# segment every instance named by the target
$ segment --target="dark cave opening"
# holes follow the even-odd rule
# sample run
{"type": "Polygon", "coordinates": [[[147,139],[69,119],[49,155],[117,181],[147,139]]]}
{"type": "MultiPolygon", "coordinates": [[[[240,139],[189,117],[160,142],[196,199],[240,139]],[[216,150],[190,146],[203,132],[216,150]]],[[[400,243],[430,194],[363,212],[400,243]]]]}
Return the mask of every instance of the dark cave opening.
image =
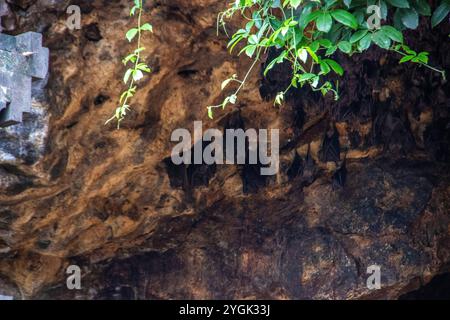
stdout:
{"type": "Polygon", "coordinates": [[[450,300],[450,272],[436,276],[427,284],[421,287],[416,290],[409,292],[399,297],[399,300],[450,300]]]}

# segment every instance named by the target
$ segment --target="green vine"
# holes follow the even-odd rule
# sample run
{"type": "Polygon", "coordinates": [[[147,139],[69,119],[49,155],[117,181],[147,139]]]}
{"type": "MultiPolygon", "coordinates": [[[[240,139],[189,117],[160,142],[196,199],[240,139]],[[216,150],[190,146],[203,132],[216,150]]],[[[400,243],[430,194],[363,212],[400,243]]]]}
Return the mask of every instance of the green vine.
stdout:
{"type": "Polygon", "coordinates": [[[131,42],[137,38],[137,48],[131,53],[125,57],[122,61],[125,66],[128,66],[123,78],[123,82],[127,85],[127,89],[121,95],[119,101],[120,105],[116,109],[115,114],[105,123],[107,124],[112,121],[117,121],[117,128],[120,128],[121,123],[130,109],[129,100],[135,95],[137,88],[136,83],[144,77],[144,73],[150,73],[151,69],[147,64],[141,61],[141,55],[145,48],[141,46],[142,33],[146,31],[153,32],[152,24],[148,23],[142,24],[143,4],[143,0],[133,0],[133,5],[130,11],[130,16],[137,16],[137,27],[127,30],[126,37],[129,42],[131,42]]]}
{"type": "Polygon", "coordinates": [[[404,43],[403,30],[418,28],[420,15],[431,16],[431,24],[433,28],[447,17],[450,11],[450,0],[443,0],[433,13],[427,0],[251,0],[230,0],[229,8],[218,16],[218,29],[222,26],[227,34],[226,21],[238,13],[247,21],[244,27],[234,33],[228,45],[230,52],[241,42],[247,42],[238,54],[244,53],[255,60],[241,81],[235,74],[222,83],[222,90],[230,84],[237,83],[237,89],[220,104],[207,107],[209,117],[213,118],[214,108],[224,108],[229,104],[235,104],[241,91],[253,69],[263,57],[267,57],[268,49],[275,49],[279,55],[267,63],[264,76],[277,64],[288,62],[292,68],[291,84],[277,95],[274,102],[277,106],[282,103],[287,92],[292,88],[300,88],[308,84],[313,91],[319,91],[324,95],[330,92],[339,100],[338,81],[334,84],[325,77],[332,72],[342,77],[344,69],[331,57],[338,50],[350,56],[366,51],[373,45],[402,55],[400,63],[409,62],[416,63],[439,73],[445,78],[445,72],[428,65],[428,52],[416,52],[404,43]],[[386,24],[387,21],[393,21],[393,25],[386,24]]]}

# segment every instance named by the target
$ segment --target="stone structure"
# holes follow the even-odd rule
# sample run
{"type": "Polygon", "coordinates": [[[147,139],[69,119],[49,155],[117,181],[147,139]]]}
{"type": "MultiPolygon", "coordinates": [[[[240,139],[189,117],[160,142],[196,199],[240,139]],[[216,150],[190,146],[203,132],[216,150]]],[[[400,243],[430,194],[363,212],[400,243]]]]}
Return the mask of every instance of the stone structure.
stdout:
{"type": "Polygon", "coordinates": [[[49,52],[47,48],[42,47],[42,35],[34,32],[28,32],[17,36],[13,36],[4,34],[0,34],[0,127],[5,127],[22,122],[22,113],[31,111],[31,93],[32,81],[35,79],[42,79],[46,77],[48,70],[49,52]]]}

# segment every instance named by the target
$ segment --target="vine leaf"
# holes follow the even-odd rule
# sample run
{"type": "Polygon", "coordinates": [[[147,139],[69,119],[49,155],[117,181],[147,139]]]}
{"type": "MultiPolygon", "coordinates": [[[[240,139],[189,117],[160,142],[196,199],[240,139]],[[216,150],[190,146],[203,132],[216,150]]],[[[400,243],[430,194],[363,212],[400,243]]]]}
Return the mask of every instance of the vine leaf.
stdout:
{"type": "Polygon", "coordinates": [[[130,43],[137,37],[137,48],[133,50],[133,52],[124,57],[122,61],[125,66],[129,65],[131,63],[124,74],[123,81],[128,87],[128,89],[121,93],[119,100],[120,106],[117,107],[113,116],[104,123],[106,124],[116,119],[117,122],[117,128],[119,129],[121,123],[129,110],[131,110],[129,103],[129,99],[133,97],[136,92],[136,87],[135,83],[144,77],[144,72],[147,73],[151,72],[151,68],[145,63],[141,61],[141,53],[146,49],[141,46],[141,41],[142,31],[148,31],[153,32],[153,26],[149,23],[141,24],[143,11],[143,0],[133,0],[134,5],[130,10],[130,16],[134,16],[137,12],[138,16],[137,19],[137,27],[132,28],[126,32],[125,37],[130,43]]]}
{"type": "Polygon", "coordinates": [[[410,8],[408,9],[399,9],[399,12],[401,20],[404,26],[405,26],[410,29],[415,29],[418,27],[419,21],[419,16],[417,12],[414,8],[410,8]]]}
{"type": "Polygon", "coordinates": [[[133,28],[127,31],[129,32],[126,33],[126,37],[129,42],[131,42],[135,37],[138,33],[139,30],[137,28],[133,28]]]}
{"type": "Polygon", "coordinates": [[[332,18],[330,14],[325,12],[323,12],[317,19],[316,24],[317,22],[317,29],[320,31],[327,33],[331,30],[332,24],[332,18]]]}
{"type": "MultiPolygon", "coordinates": [[[[236,101],[239,93],[247,81],[250,72],[263,61],[265,65],[263,73],[264,77],[278,64],[284,63],[291,71],[290,81],[286,83],[286,89],[275,96],[275,105],[281,104],[287,92],[292,88],[300,88],[307,84],[314,91],[325,95],[329,92],[333,93],[336,101],[339,97],[339,82],[331,83],[326,76],[332,71],[341,77],[344,73],[342,66],[330,57],[338,50],[350,56],[368,50],[372,44],[382,48],[402,55],[401,63],[409,61],[426,67],[441,74],[445,79],[445,72],[428,65],[428,54],[424,52],[416,53],[404,44],[403,30],[417,28],[420,16],[431,16],[431,8],[427,0],[342,0],[227,0],[229,6],[225,11],[219,14],[218,23],[226,32],[225,23],[236,14],[240,14],[246,20],[241,28],[232,35],[228,45],[230,52],[237,46],[241,46],[239,54],[244,53],[252,59],[253,63],[241,81],[234,78],[225,80],[221,85],[223,91],[233,80],[240,84],[234,95],[226,97],[221,104],[208,107],[208,116],[212,117],[214,108],[223,108],[227,105],[236,101]],[[377,4],[380,8],[380,18],[385,21],[383,25],[372,29],[367,22],[367,9],[369,4],[377,4]]],[[[433,14],[431,19],[433,27],[442,21],[450,12],[450,0],[441,0],[440,4],[433,14]]]]}
{"type": "Polygon", "coordinates": [[[444,0],[437,8],[433,14],[431,20],[432,27],[434,27],[436,26],[443,21],[445,17],[449,14],[450,10],[450,1],[446,0],[444,0]]]}
{"type": "Polygon", "coordinates": [[[406,0],[386,0],[388,3],[395,7],[400,8],[410,8],[409,2],[406,0]]]}
{"type": "Polygon", "coordinates": [[[153,32],[153,28],[151,24],[147,23],[145,23],[145,24],[141,26],[141,30],[153,32]]]}
{"type": "Polygon", "coordinates": [[[353,29],[357,29],[358,27],[358,22],[356,18],[350,13],[344,10],[338,9],[331,12],[332,17],[337,21],[344,25],[349,27],[353,29]]]}

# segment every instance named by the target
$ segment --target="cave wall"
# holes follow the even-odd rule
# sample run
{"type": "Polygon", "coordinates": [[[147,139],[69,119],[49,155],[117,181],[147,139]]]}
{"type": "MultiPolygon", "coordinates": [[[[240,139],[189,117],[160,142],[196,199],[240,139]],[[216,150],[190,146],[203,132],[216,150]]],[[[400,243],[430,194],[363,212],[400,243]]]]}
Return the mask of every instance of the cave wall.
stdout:
{"type": "MultiPolygon", "coordinates": [[[[145,60],[155,71],[141,83],[131,112],[119,130],[104,123],[115,111],[124,69],[120,59],[132,49],[123,36],[132,23],[128,14],[128,1],[70,1],[82,8],[82,29],[71,31],[65,26],[67,1],[0,1],[3,31],[14,35],[29,30],[43,33],[45,46],[50,49],[50,71],[46,88],[36,88],[34,110],[20,126],[0,131],[0,295],[11,295],[17,298],[52,299],[71,298],[122,299],[207,298],[332,299],[397,298],[450,269],[450,169],[449,84],[433,72],[415,65],[398,64],[398,58],[378,49],[350,58],[336,56],[347,71],[340,83],[341,98],[338,103],[305,90],[291,91],[284,106],[275,109],[271,100],[288,80],[289,67],[282,65],[270,72],[266,80],[255,71],[236,106],[220,111],[212,121],[207,117],[206,106],[219,103],[224,96],[219,87],[224,79],[249,67],[251,61],[227,54],[225,35],[216,36],[215,19],[224,2],[215,0],[191,0],[147,1],[145,18],[155,26],[155,35],[144,38],[145,60]],[[175,128],[192,129],[194,120],[202,120],[205,128],[280,128],[281,170],[275,177],[261,177],[256,166],[204,165],[175,167],[167,160],[171,152],[170,135],[175,128]],[[79,291],[67,290],[65,269],[74,263],[82,268],[83,288],[79,291]],[[372,291],[366,288],[366,267],[375,264],[382,266],[382,290],[372,291]],[[326,147],[338,143],[339,153],[326,147]]],[[[432,64],[449,70],[448,21],[435,31],[426,26],[408,33],[407,42],[419,50],[429,50],[432,64]]]]}

